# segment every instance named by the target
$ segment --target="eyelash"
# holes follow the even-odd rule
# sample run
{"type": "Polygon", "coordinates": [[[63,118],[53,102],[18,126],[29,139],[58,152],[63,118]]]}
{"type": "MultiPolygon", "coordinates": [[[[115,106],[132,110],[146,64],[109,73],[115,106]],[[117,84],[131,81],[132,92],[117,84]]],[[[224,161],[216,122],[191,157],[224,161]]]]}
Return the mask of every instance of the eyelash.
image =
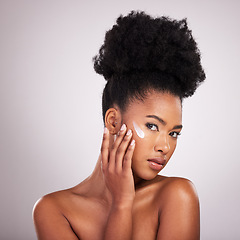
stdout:
{"type": "MultiPolygon", "coordinates": [[[[159,129],[157,125],[152,123],[146,123],[146,127],[152,131],[160,131],[159,130],[159,129]],[[152,128],[152,127],[156,127],[156,129],[154,130],[152,128]]],[[[171,132],[169,135],[174,138],[178,138],[181,134],[180,132],[173,131],[175,132],[171,132]],[[176,136],[173,135],[176,134],[176,136]]]]}
{"type": "Polygon", "coordinates": [[[179,132],[171,132],[169,135],[174,138],[176,138],[177,138],[182,134],[179,132]],[[173,134],[176,134],[176,136],[174,137],[173,134]]]}
{"type": "Polygon", "coordinates": [[[159,129],[157,125],[155,124],[150,123],[146,123],[146,127],[152,131],[159,131],[159,129]],[[152,130],[153,125],[155,128],[156,126],[156,130],[152,130]]]}

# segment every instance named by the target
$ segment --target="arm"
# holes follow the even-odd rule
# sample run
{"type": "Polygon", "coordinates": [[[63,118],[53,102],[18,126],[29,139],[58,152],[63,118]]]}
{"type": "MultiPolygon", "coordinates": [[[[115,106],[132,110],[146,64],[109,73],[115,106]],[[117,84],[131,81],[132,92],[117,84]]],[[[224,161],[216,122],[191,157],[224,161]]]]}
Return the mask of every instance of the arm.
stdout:
{"type": "Polygon", "coordinates": [[[79,240],[79,239],[74,233],[68,221],[67,220],[58,209],[54,200],[49,194],[38,201],[34,207],[33,214],[33,218],[38,240],[79,240]]]}
{"type": "Polygon", "coordinates": [[[161,212],[159,216],[160,223],[159,228],[157,240],[200,240],[200,223],[199,202],[197,194],[193,185],[190,181],[185,179],[179,178],[175,178],[164,187],[162,197],[163,199],[163,203],[161,207],[161,212]]]}
{"type": "MultiPolygon", "coordinates": [[[[135,194],[134,184],[131,166],[131,160],[135,144],[129,145],[133,134],[126,135],[126,129],[120,132],[110,151],[109,148],[109,133],[108,131],[104,134],[102,146],[102,152],[101,156],[102,160],[102,169],[104,173],[105,182],[112,196],[111,209],[110,209],[106,225],[104,229],[103,238],[104,240],[113,239],[115,240],[122,239],[126,240],[131,239],[132,231],[132,207],[135,194]]],[[[33,217],[37,235],[39,240],[75,240],[79,239],[75,234],[68,221],[59,209],[58,205],[53,195],[51,194],[43,197],[35,206],[33,212],[33,217]]]]}
{"type": "Polygon", "coordinates": [[[132,135],[131,131],[126,134],[126,127],[120,130],[120,131],[115,141],[111,147],[109,145],[109,133],[107,129],[105,129],[102,146],[101,152],[102,160],[102,169],[104,174],[106,185],[110,192],[112,196],[112,203],[107,222],[105,227],[104,234],[104,240],[123,240],[130,240],[132,236],[132,211],[133,201],[135,196],[135,192],[133,176],[131,166],[131,161],[135,144],[134,140],[131,142],[132,135]]]}

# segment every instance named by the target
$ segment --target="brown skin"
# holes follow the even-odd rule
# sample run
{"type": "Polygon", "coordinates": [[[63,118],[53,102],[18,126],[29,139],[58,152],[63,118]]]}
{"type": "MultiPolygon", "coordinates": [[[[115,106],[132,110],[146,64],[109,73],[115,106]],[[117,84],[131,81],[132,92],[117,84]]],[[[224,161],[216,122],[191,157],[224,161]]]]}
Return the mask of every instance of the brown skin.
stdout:
{"type": "Polygon", "coordinates": [[[91,175],[81,183],[73,188],[49,194],[40,199],[35,206],[33,214],[38,239],[43,240],[79,239],[84,240],[116,240],[120,239],[147,240],[200,240],[199,205],[198,198],[193,184],[188,179],[159,176],[157,171],[150,167],[148,159],[159,157],[168,161],[174,152],[177,141],[177,132],[181,132],[182,116],[181,100],[177,97],[166,93],[152,91],[144,101],[131,101],[126,110],[123,114],[117,106],[106,111],[105,122],[106,128],[103,138],[101,153],[94,171],[91,175]],[[145,138],[138,137],[133,127],[133,121],[137,123],[145,133],[145,138]],[[158,116],[164,123],[152,117],[145,117],[150,115],[158,116]],[[121,123],[125,123],[127,127],[120,131],[121,123]],[[130,135],[125,134],[131,128],[130,135]]]}

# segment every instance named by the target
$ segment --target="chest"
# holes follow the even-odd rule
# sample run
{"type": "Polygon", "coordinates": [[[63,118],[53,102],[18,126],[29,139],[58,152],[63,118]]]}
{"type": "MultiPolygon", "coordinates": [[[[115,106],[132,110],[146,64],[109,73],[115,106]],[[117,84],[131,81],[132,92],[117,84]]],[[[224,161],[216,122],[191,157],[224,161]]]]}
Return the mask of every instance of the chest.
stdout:
{"type": "MultiPolygon", "coordinates": [[[[68,213],[68,219],[70,223],[72,228],[76,234],[80,239],[87,240],[96,240],[101,239],[108,219],[109,209],[99,204],[89,202],[82,203],[81,206],[75,206],[72,211],[68,213]]],[[[158,228],[159,223],[158,219],[158,210],[155,204],[151,198],[147,198],[142,196],[137,196],[133,206],[132,216],[133,222],[133,240],[155,240],[158,228]]]]}

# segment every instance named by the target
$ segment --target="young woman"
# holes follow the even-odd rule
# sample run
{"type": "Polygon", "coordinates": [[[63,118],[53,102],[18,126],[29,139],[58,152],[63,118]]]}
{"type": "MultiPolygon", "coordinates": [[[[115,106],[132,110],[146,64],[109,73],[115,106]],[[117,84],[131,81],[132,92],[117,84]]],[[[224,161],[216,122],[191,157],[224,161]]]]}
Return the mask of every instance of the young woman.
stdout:
{"type": "Polygon", "coordinates": [[[88,178],[73,188],[49,194],[40,199],[35,206],[33,215],[38,239],[43,240],[79,239],[84,240],[156,240],[200,240],[199,207],[198,197],[193,185],[189,180],[175,177],[166,177],[157,174],[164,168],[174,152],[182,127],[182,99],[191,96],[201,82],[206,78],[200,62],[200,53],[185,20],[177,21],[165,17],[153,18],[143,12],[131,12],[127,17],[120,16],[111,30],[106,33],[105,41],[98,54],[94,59],[94,67],[97,73],[102,74],[107,81],[103,94],[102,103],[103,117],[105,126],[102,143],[101,152],[94,171],[88,178]]]}

